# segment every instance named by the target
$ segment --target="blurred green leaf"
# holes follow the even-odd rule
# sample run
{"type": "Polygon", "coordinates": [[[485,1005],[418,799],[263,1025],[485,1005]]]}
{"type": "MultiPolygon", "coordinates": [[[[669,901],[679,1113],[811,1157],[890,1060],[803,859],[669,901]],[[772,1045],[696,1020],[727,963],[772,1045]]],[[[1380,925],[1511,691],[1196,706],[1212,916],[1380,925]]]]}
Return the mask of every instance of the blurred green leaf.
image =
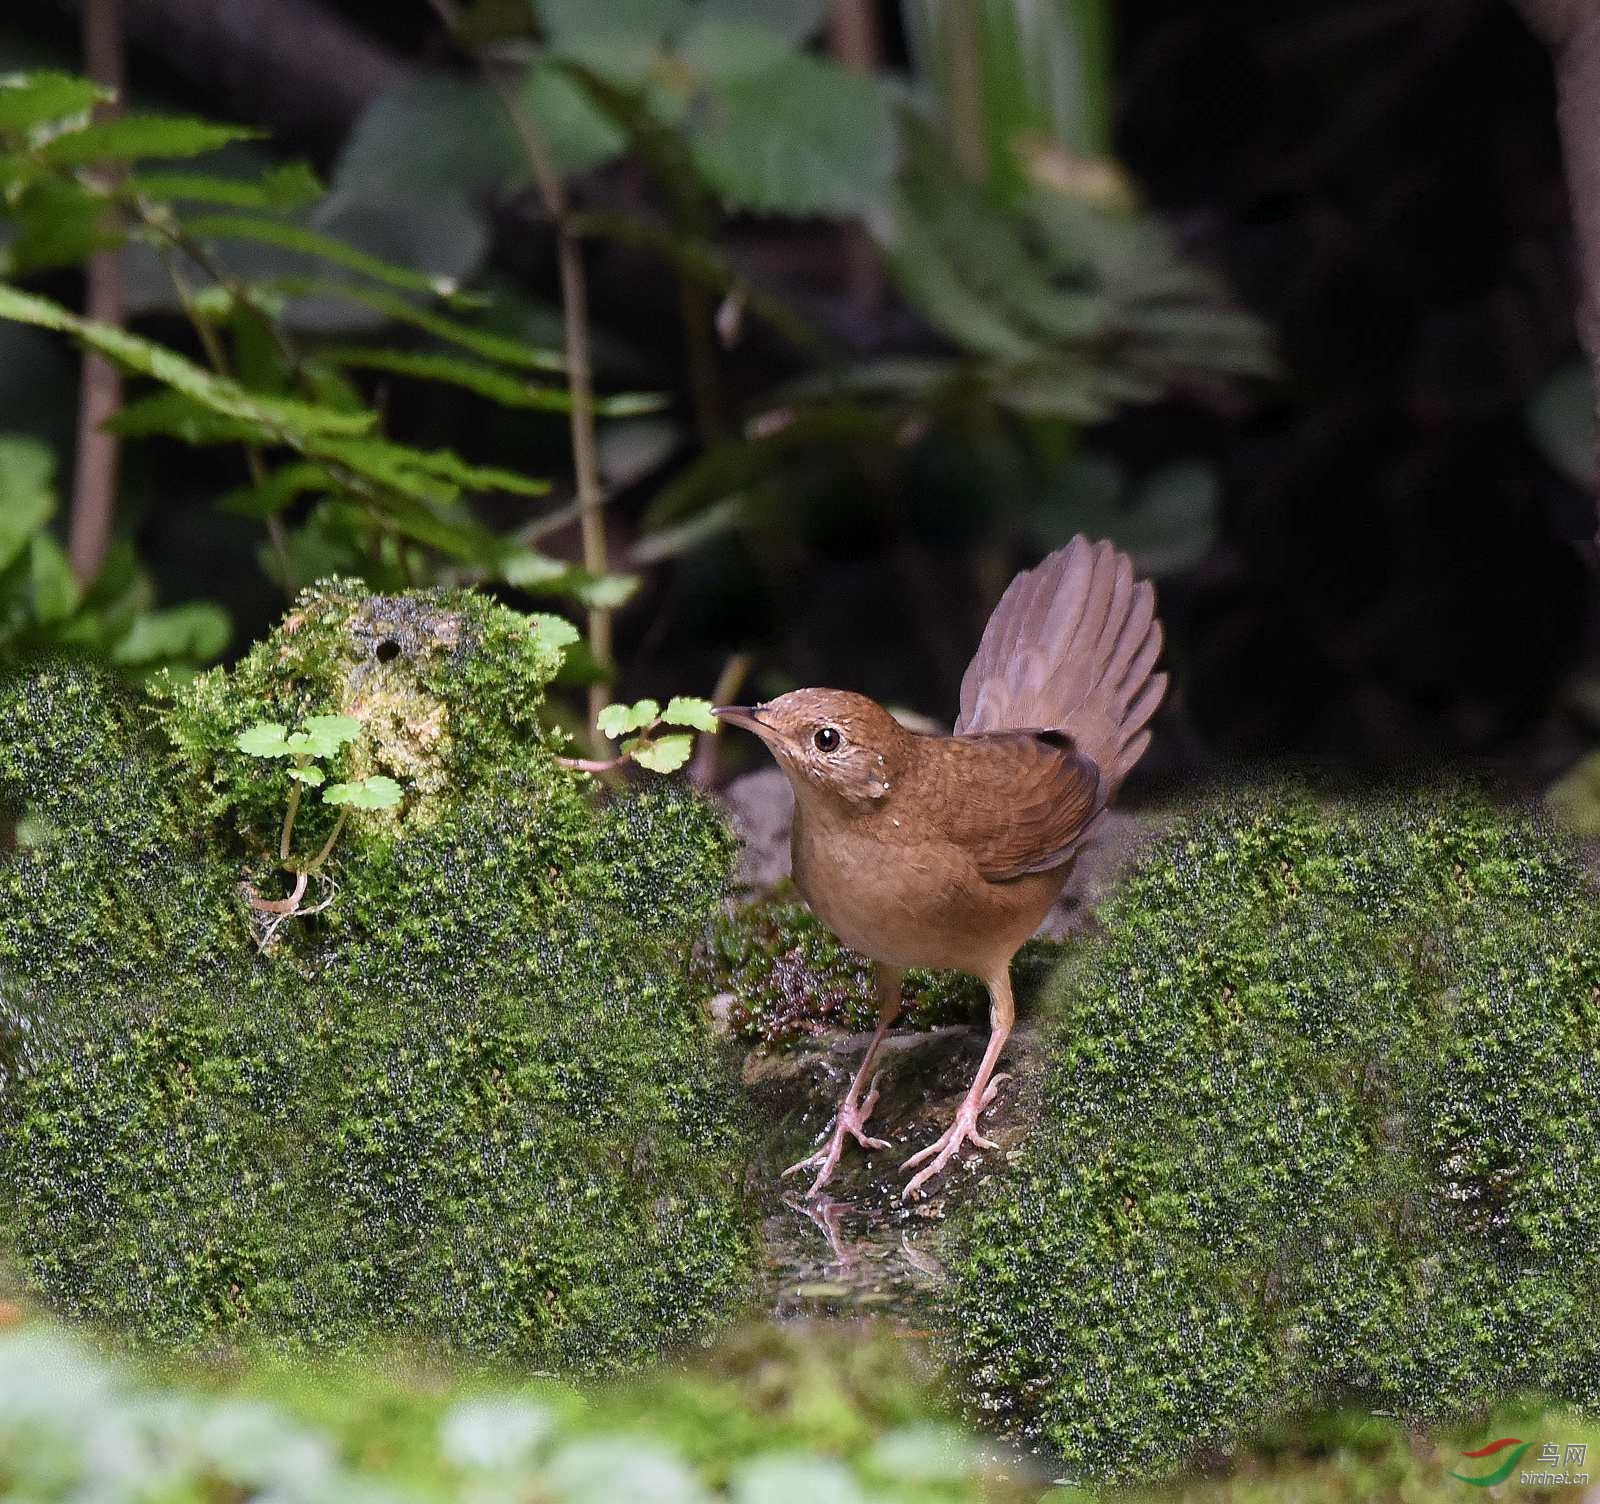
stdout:
{"type": "Polygon", "coordinates": [[[862,1491],[851,1469],[836,1459],[821,1457],[798,1451],[790,1454],[770,1454],[749,1459],[738,1466],[730,1480],[729,1504],[867,1504],[867,1497],[862,1491]]]}
{"type": "MultiPolygon", "coordinates": [[[[564,412],[570,411],[572,401],[566,387],[536,386],[499,368],[447,355],[398,351],[370,346],[337,346],[320,349],[319,358],[350,368],[375,370],[460,386],[502,406],[564,412]]],[[[659,411],[666,399],[652,394],[625,394],[594,399],[594,410],[599,417],[632,416],[659,411]]]]}
{"type": "Polygon", "coordinates": [[[972,164],[1006,201],[1013,200],[1024,185],[1023,149],[1035,140],[1080,157],[1101,158],[1110,150],[1111,26],[1112,0],[986,0],[979,5],[955,6],[936,0],[903,0],[900,9],[919,91],[942,126],[946,144],[964,163],[972,164]]]}
{"type": "Polygon", "coordinates": [[[105,423],[106,430],[126,438],[170,437],[192,445],[259,442],[270,436],[259,422],[221,414],[178,391],[162,389],[131,400],[105,423]]]}
{"type": "Polygon", "coordinates": [[[1163,466],[1146,477],[1135,490],[1126,518],[1112,534],[1132,555],[1140,571],[1159,578],[1193,568],[1210,552],[1216,541],[1220,487],[1215,469],[1204,461],[1185,461],[1163,466]]]}
{"type": "Polygon", "coordinates": [[[688,0],[536,0],[536,11],[551,51],[570,61],[577,62],[620,87],[644,90],[659,69],[664,44],[693,18],[693,7],[688,0]]]}
{"type": "Polygon", "coordinates": [[[761,24],[707,14],[703,11],[674,43],[673,54],[696,74],[711,83],[726,83],[741,77],[762,72],[780,64],[793,53],[793,43],[780,32],[761,24]]]}
{"type": "Polygon", "coordinates": [[[1216,542],[1220,485],[1213,466],[1202,460],[1186,460],[1159,467],[1142,479],[1129,495],[1124,468],[1107,456],[1087,452],[1072,458],[1042,492],[1035,513],[1043,543],[1054,548],[1077,532],[1110,538],[1131,555],[1139,572],[1160,578],[1195,567],[1209,552],[1216,542]]]}
{"type": "Polygon", "coordinates": [[[538,496],[548,493],[549,483],[500,468],[471,465],[450,451],[421,449],[378,438],[347,438],[337,435],[313,435],[306,441],[306,453],[344,464],[362,474],[410,494],[429,499],[440,499],[449,493],[427,482],[446,481],[449,489],[462,488],[471,491],[508,493],[525,496],[538,496]]]}
{"type": "Polygon", "coordinates": [[[57,72],[41,71],[0,77],[0,133],[24,134],[38,127],[87,113],[95,104],[112,100],[113,92],[84,78],[57,72]]]}
{"type": "Polygon", "coordinates": [[[127,190],[141,197],[164,202],[209,204],[240,209],[286,213],[306,207],[322,197],[324,189],[312,169],[302,162],[274,167],[255,180],[178,172],[134,174],[125,182],[127,190]]]}
{"type": "Polygon", "coordinates": [[[0,434],[0,570],[7,568],[26,548],[35,534],[47,523],[55,508],[54,483],[55,459],[48,446],[25,436],[0,434]]]}
{"type": "Polygon", "coordinates": [[[380,259],[321,232],[287,222],[244,215],[200,215],[184,221],[185,232],[204,239],[256,241],[332,263],[394,287],[413,292],[437,293],[453,291],[453,282],[380,259]]]}
{"type": "Polygon", "coordinates": [[[50,625],[62,622],[73,615],[81,604],[83,593],[64,551],[48,532],[36,532],[30,540],[30,575],[34,614],[41,624],[50,625]]]}
{"type": "Polygon", "coordinates": [[[303,767],[293,767],[287,770],[291,779],[311,787],[321,786],[325,781],[326,776],[320,768],[314,765],[310,765],[303,767]]]}
{"type": "Polygon", "coordinates": [[[875,76],[861,75],[797,51],[758,71],[738,74],[717,87],[691,121],[689,136],[696,164],[729,206],[758,212],[795,215],[862,213],[883,200],[896,165],[897,139],[889,93],[875,76]]]}
{"type": "Polygon", "coordinates": [[[778,35],[793,46],[800,46],[815,37],[826,20],[827,0],[699,0],[697,11],[699,25],[747,26],[760,28],[778,35]]]}
{"type": "Polygon", "coordinates": [[[84,128],[55,136],[39,149],[40,157],[56,166],[90,166],[102,163],[131,161],[143,158],[173,159],[203,155],[234,142],[263,139],[266,133],[253,128],[220,124],[183,116],[130,114],[91,123],[84,128]]]}
{"type": "Polygon", "coordinates": [[[604,112],[598,109],[575,79],[561,65],[542,57],[534,61],[521,87],[521,105],[538,125],[558,172],[572,175],[593,170],[619,157],[628,145],[627,135],[604,112]]]}
{"type": "Polygon", "coordinates": [[[132,666],[171,662],[209,663],[221,655],[231,637],[231,624],[227,613],[210,602],[197,601],[140,615],[132,623],[127,633],[112,649],[112,659],[118,664],[132,666]]]}
{"type": "Polygon", "coordinates": [[[737,527],[744,517],[744,499],[739,496],[730,496],[711,504],[693,515],[685,522],[649,532],[635,542],[629,554],[630,562],[638,566],[647,566],[691,552],[713,539],[722,536],[737,527]]]}
{"type": "Polygon", "coordinates": [[[499,562],[500,577],[507,583],[521,589],[536,590],[567,578],[572,566],[566,561],[557,559],[530,549],[517,549],[506,554],[499,562]]]}
{"type": "Polygon", "coordinates": [[[0,247],[0,273],[14,277],[85,263],[96,251],[118,247],[124,238],[109,219],[106,197],[77,183],[47,175],[32,183],[9,207],[9,218],[16,232],[8,245],[0,247]]]}
{"type": "Polygon", "coordinates": [[[291,505],[303,495],[313,491],[335,489],[335,484],[325,468],[313,463],[306,462],[288,465],[269,473],[260,484],[241,487],[224,494],[216,503],[219,510],[248,517],[263,518],[274,515],[291,505]]]}
{"type": "Polygon", "coordinates": [[[364,305],[392,320],[418,328],[446,342],[457,344],[495,362],[533,369],[560,371],[565,367],[560,353],[471,326],[419,306],[400,296],[382,289],[343,283],[319,283],[304,279],[286,279],[280,284],[292,293],[344,299],[364,305]]]}
{"type": "Polygon", "coordinates": [[[597,577],[586,575],[574,581],[573,592],[581,603],[593,610],[610,610],[621,606],[635,594],[641,582],[637,575],[619,574],[608,574],[597,577]]]}
{"type": "Polygon", "coordinates": [[[82,318],[59,305],[0,282],[0,317],[67,333],[127,369],[156,379],[211,411],[289,435],[365,432],[374,422],[373,414],[337,412],[308,404],[249,393],[230,380],[214,375],[173,351],[122,329],[82,318]]]}
{"type": "Polygon", "coordinates": [[[473,197],[494,193],[528,176],[527,160],[501,102],[486,84],[435,73],[409,79],[379,95],[365,108],[344,141],[332,177],[333,187],[366,198],[408,200],[443,193],[473,197]]]}

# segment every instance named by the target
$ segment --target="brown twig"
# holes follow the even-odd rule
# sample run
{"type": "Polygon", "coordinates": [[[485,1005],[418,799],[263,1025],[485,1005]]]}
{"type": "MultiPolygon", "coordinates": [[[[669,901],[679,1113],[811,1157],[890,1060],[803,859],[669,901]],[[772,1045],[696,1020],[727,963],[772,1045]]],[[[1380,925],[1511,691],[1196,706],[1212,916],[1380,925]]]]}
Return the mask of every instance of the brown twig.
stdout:
{"type": "Polygon", "coordinates": [[[578,758],[559,756],[554,759],[558,765],[574,770],[597,774],[609,773],[619,768],[631,759],[630,754],[620,754],[609,759],[600,759],[578,758]]]}
{"type": "MultiPolygon", "coordinates": [[[[119,439],[104,426],[122,406],[123,385],[120,370],[103,356],[86,350],[82,361],[73,495],[69,527],[68,554],[75,577],[85,585],[98,574],[109,546],[115,512],[120,456],[119,439]]],[[[82,31],[87,76],[121,96],[124,84],[120,0],[85,0],[82,31]]],[[[126,308],[121,249],[95,251],[88,264],[85,314],[89,320],[121,328],[126,308]]]]}
{"type": "MultiPolygon", "coordinates": [[[[594,579],[608,574],[607,545],[602,512],[603,496],[599,464],[587,307],[586,277],[580,238],[571,227],[565,190],[539,132],[513,95],[496,79],[496,87],[522,141],[556,231],[562,303],[563,343],[570,402],[569,418],[584,567],[594,579]]],[[[605,668],[612,655],[611,613],[596,607],[588,614],[589,644],[595,659],[605,668]]],[[[597,682],[589,691],[589,720],[592,724],[606,701],[606,684],[597,682]]]]}
{"type": "MultiPolygon", "coordinates": [[[[714,787],[719,778],[721,738],[713,734],[700,736],[689,770],[689,778],[698,788],[714,787]]],[[[736,699],[753,665],[752,656],[743,652],[730,655],[718,677],[712,695],[713,704],[726,704],[736,699]]]]}
{"type": "Polygon", "coordinates": [[[262,898],[252,885],[246,884],[248,901],[252,909],[259,913],[281,915],[291,915],[299,912],[299,905],[309,880],[307,872],[296,873],[296,881],[289,897],[282,900],[269,900],[262,898]]]}
{"type": "MultiPolygon", "coordinates": [[[[882,50],[873,0],[831,0],[828,13],[829,48],[842,66],[855,73],[874,76],[882,66],[882,50]]],[[[847,296],[859,316],[870,318],[882,304],[885,294],[884,266],[872,240],[861,225],[852,223],[840,228],[845,240],[847,296]]]]}
{"type": "MultiPolygon", "coordinates": [[[[607,545],[602,510],[604,501],[597,440],[585,270],[580,232],[575,224],[565,186],[542,132],[528,113],[518,95],[486,57],[477,59],[486,79],[498,97],[521,144],[556,234],[566,375],[570,400],[569,421],[584,568],[595,579],[608,573],[607,545]]],[[[606,671],[612,655],[611,612],[597,606],[588,612],[589,648],[606,671]]],[[[432,7],[453,37],[459,30],[460,12],[453,0],[429,0],[432,7]]],[[[588,711],[591,726],[606,702],[606,683],[590,685],[588,711]]],[[[595,730],[596,747],[604,744],[595,730]]]]}

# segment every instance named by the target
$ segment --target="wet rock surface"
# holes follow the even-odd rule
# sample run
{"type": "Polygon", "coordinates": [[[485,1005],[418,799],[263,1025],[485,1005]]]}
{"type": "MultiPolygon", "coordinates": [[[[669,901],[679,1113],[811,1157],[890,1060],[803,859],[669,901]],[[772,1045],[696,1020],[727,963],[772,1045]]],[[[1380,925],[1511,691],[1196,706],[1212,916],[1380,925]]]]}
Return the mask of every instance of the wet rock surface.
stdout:
{"type": "Polygon", "coordinates": [[[769,1301],[779,1317],[873,1313],[921,1324],[944,1279],[938,1253],[940,1228],[947,1213],[1001,1167],[1028,1127],[1018,1106],[1041,1033],[1031,1023],[1014,1034],[1003,1063],[1013,1073],[982,1120],[983,1132],[1000,1146],[992,1151],[969,1150],[913,1202],[901,1197],[911,1173],[901,1163],[943,1133],[959,1106],[985,1048],[986,1029],[957,1027],[891,1035],[881,1055],[880,1096],[866,1130],[891,1142],[888,1149],[866,1150],[850,1142],[828,1185],[814,1198],[806,1195],[815,1172],[781,1173],[826,1140],[836,1106],[870,1040],[868,1034],[835,1036],[817,1046],[778,1053],[751,1051],[743,1072],[761,1123],[766,1124],[758,1168],[767,1205],[763,1226],[769,1301]]]}

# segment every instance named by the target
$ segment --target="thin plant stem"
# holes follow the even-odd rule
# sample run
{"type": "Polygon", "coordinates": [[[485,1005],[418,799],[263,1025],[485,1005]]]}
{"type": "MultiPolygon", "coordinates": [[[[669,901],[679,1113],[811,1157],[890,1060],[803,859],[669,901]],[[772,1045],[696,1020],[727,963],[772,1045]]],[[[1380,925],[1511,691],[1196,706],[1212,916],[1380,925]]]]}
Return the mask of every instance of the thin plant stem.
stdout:
{"type": "Polygon", "coordinates": [[[323,845],[304,870],[308,873],[316,873],[326,863],[348,819],[349,805],[342,807],[332,830],[323,845]]]}
{"type": "Polygon", "coordinates": [[[614,771],[632,759],[630,754],[620,754],[608,759],[579,758],[558,756],[555,760],[560,766],[593,774],[602,774],[614,771]]]}
{"type": "MultiPolygon", "coordinates": [[[[478,57],[485,78],[498,97],[526,155],[538,189],[555,230],[561,298],[565,368],[570,401],[569,421],[584,568],[593,578],[608,574],[608,554],[602,509],[604,500],[599,461],[585,274],[580,230],[573,218],[565,186],[541,130],[489,59],[478,57]]],[[[587,614],[589,645],[596,660],[608,671],[612,653],[612,618],[609,610],[593,606],[587,614]]],[[[459,30],[460,12],[453,0],[430,0],[433,9],[453,36],[459,30]]],[[[589,686],[588,717],[591,728],[607,699],[606,682],[589,686]]],[[[597,729],[590,730],[598,751],[605,744],[597,729]]]]}
{"type": "Polygon", "coordinates": [[[279,844],[279,860],[284,863],[289,863],[294,822],[301,798],[302,786],[299,780],[293,780],[279,844]]]}
{"type": "MultiPolygon", "coordinates": [[[[122,405],[123,379],[117,367],[101,355],[88,351],[83,354],[76,440],[75,477],[69,527],[68,552],[74,575],[85,585],[98,574],[110,543],[114,519],[120,461],[120,439],[105,426],[122,405]]],[[[86,71],[91,79],[121,94],[124,81],[121,0],[85,0],[82,29],[86,71]]],[[[126,313],[123,263],[120,248],[96,251],[88,263],[85,313],[89,320],[121,328],[126,313]]]]}
{"type": "MultiPolygon", "coordinates": [[[[185,315],[193,328],[215,373],[232,380],[234,374],[231,363],[213,325],[199,310],[191,288],[178,263],[177,256],[181,253],[173,240],[166,240],[161,249],[161,254],[185,315]]],[[[266,520],[269,541],[279,560],[286,590],[291,583],[286,535],[280,518],[271,514],[266,520]]],[[[243,446],[247,466],[253,484],[259,488],[266,480],[266,466],[259,446],[247,441],[243,446]]]]}
{"type": "MultiPolygon", "coordinates": [[[[831,0],[828,9],[828,36],[830,49],[843,67],[862,75],[876,75],[883,61],[874,0],[831,0]]],[[[849,300],[862,318],[874,317],[885,298],[884,265],[870,236],[859,223],[841,226],[845,255],[845,281],[849,300]]]]}
{"type": "MultiPolygon", "coordinates": [[[[520,106],[496,80],[496,86],[521,139],[555,227],[562,303],[563,344],[570,401],[569,420],[584,567],[593,579],[608,574],[608,553],[603,514],[603,493],[599,464],[587,306],[587,288],[581,241],[570,225],[564,185],[554,168],[541,135],[520,106]]],[[[593,607],[587,616],[590,650],[603,668],[609,665],[612,654],[612,619],[610,611],[593,607]]],[[[604,682],[590,685],[588,720],[593,725],[608,696],[604,682]]]]}
{"type": "Polygon", "coordinates": [[[712,309],[704,287],[681,272],[678,277],[681,315],[683,323],[691,394],[699,441],[709,449],[723,436],[724,427],[716,345],[713,336],[712,309]]]}

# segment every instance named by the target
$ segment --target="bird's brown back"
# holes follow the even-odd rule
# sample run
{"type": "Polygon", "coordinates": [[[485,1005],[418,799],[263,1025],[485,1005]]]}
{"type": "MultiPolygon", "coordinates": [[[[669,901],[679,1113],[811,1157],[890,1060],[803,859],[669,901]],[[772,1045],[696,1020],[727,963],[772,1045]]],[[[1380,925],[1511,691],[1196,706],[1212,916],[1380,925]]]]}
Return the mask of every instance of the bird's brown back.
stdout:
{"type": "Polygon", "coordinates": [[[983,880],[999,883],[1060,865],[1070,854],[1080,835],[1104,806],[1102,779],[1093,762],[1080,753],[1069,736],[1058,732],[1008,731],[921,739],[915,758],[910,759],[904,804],[916,811],[928,811],[927,835],[967,851],[983,880]]]}

